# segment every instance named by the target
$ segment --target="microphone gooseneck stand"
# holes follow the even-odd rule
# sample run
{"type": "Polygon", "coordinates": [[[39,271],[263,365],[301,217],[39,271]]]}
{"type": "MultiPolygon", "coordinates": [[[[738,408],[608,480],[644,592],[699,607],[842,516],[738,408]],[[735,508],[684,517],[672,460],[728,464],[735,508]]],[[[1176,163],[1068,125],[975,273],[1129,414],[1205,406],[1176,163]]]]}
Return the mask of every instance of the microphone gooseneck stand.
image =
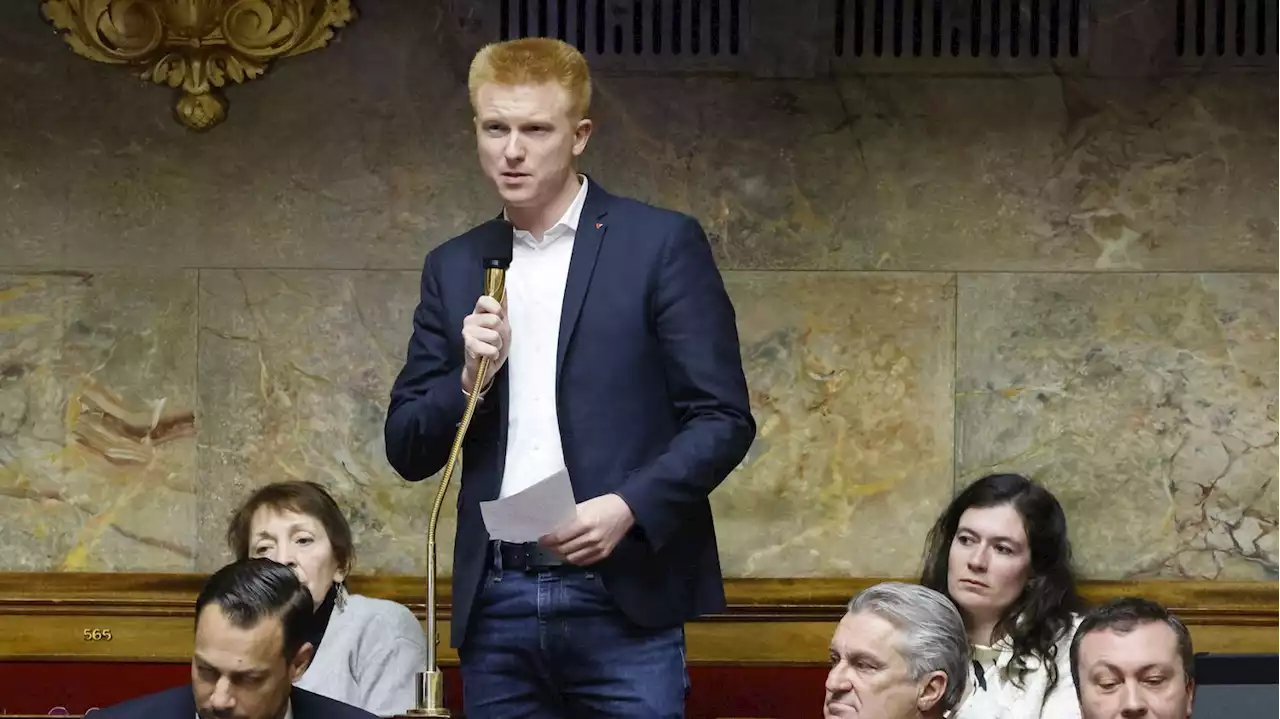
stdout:
{"type": "MultiPolygon", "coordinates": [[[[430,514],[427,533],[426,601],[427,623],[427,658],[425,670],[416,674],[414,707],[394,719],[423,718],[446,719],[451,716],[444,702],[443,674],[438,664],[438,627],[436,613],[437,553],[436,536],[439,519],[445,496],[460,453],[464,438],[478,403],[490,363],[489,358],[480,358],[464,414],[458,426],[448,459],[443,471],[430,514]]],[[[484,293],[500,302],[504,300],[506,261],[486,259],[485,286],[484,293]]]]}

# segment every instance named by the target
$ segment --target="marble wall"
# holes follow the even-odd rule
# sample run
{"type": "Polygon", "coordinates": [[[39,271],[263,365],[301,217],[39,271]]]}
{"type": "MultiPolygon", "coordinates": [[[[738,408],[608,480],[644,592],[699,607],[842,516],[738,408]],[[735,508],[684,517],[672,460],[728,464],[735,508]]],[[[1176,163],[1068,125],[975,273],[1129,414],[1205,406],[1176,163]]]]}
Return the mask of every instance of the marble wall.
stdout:
{"type": "MultiPolygon", "coordinates": [[[[746,461],[713,496],[726,572],[733,576],[908,576],[916,571],[924,531],[957,488],[991,470],[1025,471],[1051,487],[1067,507],[1081,569],[1087,577],[1275,578],[1277,569],[1277,93],[1274,73],[1111,79],[1053,76],[940,78],[895,76],[778,80],[700,77],[600,77],[586,170],[609,189],[695,214],[708,230],[737,309],[759,435],[746,461]]],[[[168,117],[168,92],[73,55],[23,3],[0,3],[0,360],[0,571],[206,571],[228,557],[221,538],[228,513],[253,486],[283,478],[313,478],[332,488],[350,513],[363,572],[420,573],[424,522],[434,486],[400,482],[383,457],[381,426],[389,386],[402,361],[423,253],[497,208],[474,164],[464,80],[467,57],[443,35],[436,3],[379,0],[330,49],[278,65],[266,78],[232,90],[229,122],[208,134],[188,134],[168,117]]]]}

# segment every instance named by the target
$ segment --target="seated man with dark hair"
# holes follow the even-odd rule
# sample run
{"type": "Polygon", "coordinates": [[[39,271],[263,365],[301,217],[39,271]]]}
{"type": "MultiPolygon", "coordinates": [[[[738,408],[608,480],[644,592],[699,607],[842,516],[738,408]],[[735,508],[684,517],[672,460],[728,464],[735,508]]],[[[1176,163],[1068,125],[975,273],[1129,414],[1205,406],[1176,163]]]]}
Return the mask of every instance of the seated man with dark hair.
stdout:
{"type": "Polygon", "coordinates": [[[197,599],[192,684],[135,699],[94,714],[95,719],[323,719],[376,719],[374,714],[291,686],[308,667],[314,649],[305,639],[313,614],[313,599],[290,568],[266,559],[248,559],[225,566],[210,578],[197,599]]]}
{"type": "Polygon", "coordinates": [[[1127,597],[1114,600],[1089,611],[1076,630],[1070,650],[1071,668],[1084,719],[1127,719],[1134,716],[1152,719],[1187,719],[1191,716],[1195,685],[1194,660],[1191,636],[1186,626],[1163,607],[1146,599],[1127,597]]]}

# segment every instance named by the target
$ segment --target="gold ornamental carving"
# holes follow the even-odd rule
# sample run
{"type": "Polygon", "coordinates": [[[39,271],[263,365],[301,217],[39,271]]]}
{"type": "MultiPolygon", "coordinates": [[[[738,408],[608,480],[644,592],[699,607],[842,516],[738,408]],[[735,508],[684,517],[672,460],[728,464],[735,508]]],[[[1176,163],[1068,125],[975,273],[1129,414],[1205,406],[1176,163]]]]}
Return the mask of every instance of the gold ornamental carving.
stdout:
{"type": "Polygon", "coordinates": [[[273,60],[324,48],[336,31],[356,18],[350,0],[42,0],[42,12],[76,53],[91,60],[140,68],[143,79],[182,90],[174,108],[177,120],[192,130],[206,130],[220,123],[226,116],[227,102],[220,90],[230,83],[241,83],[260,77],[273,60]]]}

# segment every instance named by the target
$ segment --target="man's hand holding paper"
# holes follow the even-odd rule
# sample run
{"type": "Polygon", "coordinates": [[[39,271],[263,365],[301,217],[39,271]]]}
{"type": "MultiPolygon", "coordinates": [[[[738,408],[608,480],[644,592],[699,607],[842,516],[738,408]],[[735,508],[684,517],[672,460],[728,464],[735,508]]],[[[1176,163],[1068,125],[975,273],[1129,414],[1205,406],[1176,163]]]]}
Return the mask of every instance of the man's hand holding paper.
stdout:
{"type": "Polygon", "coordinates": [[[585,501],[577,505],[576,517],[550,534],[539,539],[540,544],[551,549],[571,563],[582,566],[593,564],[608,557],[621,539],[634,524],[634,516],[630,508],[622,498],[615,494],[606,494],[585,501]]]}

